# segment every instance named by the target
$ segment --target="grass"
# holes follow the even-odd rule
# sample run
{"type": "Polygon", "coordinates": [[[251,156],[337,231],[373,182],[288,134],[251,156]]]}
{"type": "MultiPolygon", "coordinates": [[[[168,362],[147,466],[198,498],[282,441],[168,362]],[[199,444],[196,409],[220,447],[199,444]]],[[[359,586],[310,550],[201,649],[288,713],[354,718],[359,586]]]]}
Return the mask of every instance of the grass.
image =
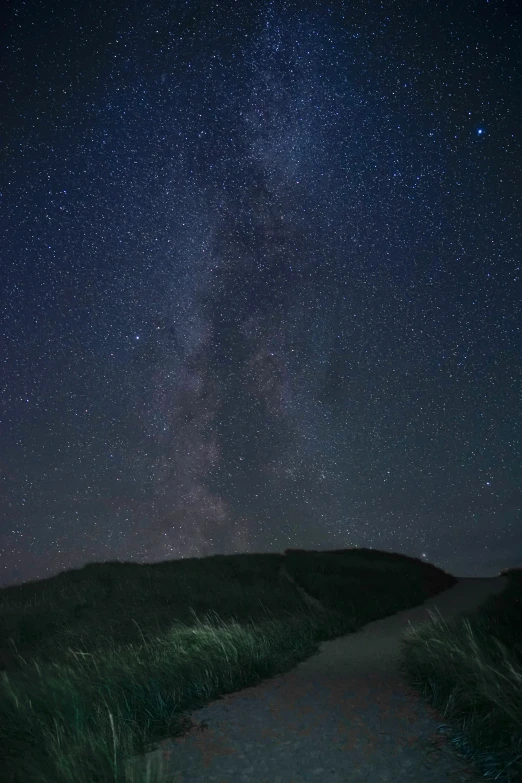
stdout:
{"type": "MultiPolygon", "coordinates": [[[[219,697],[288,671],[315,652],[321,641],[358,630],[366,623],[416,605],[458,582],[453,576],[419,559],[372,550],[357,549],[322,552],[287,550],[286,554],[254,554],[217,556],[143,565],[116,562],[93,564],[41,581],[0,589],[0,743],[0,759],[5,783],[155,783],[161,779],[161,769],[146,769],[144,754],[164,739],[182,735],[190,725],[186,714],[219,697]],[[324,612],[309,605],[298,589],[279,572],[283,565],[297,584],[326,607],[324,612]]],[[[522,781],[522,568],[506,572],[508,587],[501,595],[492,597],[479,612],[448,624],[436,619],[404,635],[403,676],[449,721],[443,727],[458,750],[477,765],[483,775],[504,783],[522,781]]]]}

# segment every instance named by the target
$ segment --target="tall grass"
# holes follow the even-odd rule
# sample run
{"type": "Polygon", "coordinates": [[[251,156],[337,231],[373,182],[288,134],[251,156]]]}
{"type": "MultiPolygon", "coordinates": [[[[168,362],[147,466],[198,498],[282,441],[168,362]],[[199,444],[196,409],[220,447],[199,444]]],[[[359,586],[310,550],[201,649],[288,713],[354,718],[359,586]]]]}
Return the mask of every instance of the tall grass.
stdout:
{"type": "MultiPolygon", "coordinates": [[[[91,565],[45,580],[0,590],[0,744],[0,763],[5,783],[158,783],[162,778],[161,764],[154,770],[145,754],[165,738],[183,735],[191,725],[186,714],[221,696],[283,673],[318,650],[319,643],[356,630],[372,620],[412,607],[456,583],[455,577],[417,559],[370,550],[341,550],[337,552],[304,552],[287,550],[287,554],[233,555],[142,565],[115,562],[91,565]],[[281,571],[282,565],[295,582],[324,606],[326,611],[315,610],[281,571]]],[[[461,743],[478,741],[471,753],[498,753],[487,769],[508,769],[520,775],[521,676],[520,637],[512,630],[517,616],[513,607],[522,595],[521,572],[508,573],[509,588],[490,612],[451,630],[435,623],[407,636],[408,675],[451,721],[463,719],[469,729],[461,743]],[[485,725],[491,714],[495,720],[495,733],[485,725]],[[498,644],[488,639],[493,626],[498,644]]]]}
{"type": "Polygon", "coordinates": [[[522,568],[503,572],[508,580],[506,589],[498,595],[491,596],[478,611],[444,622],[440,616],[430,613],[432,622],[408,630],[402,637],[402,658],[400,669],[408,682],[417,689],[425,700],[443,714],[449,723],[439,726],[440,733],[445,733],[459,753],[472,762],[485,778],[503,783],[520,783],[522,779],[522,568]]]}

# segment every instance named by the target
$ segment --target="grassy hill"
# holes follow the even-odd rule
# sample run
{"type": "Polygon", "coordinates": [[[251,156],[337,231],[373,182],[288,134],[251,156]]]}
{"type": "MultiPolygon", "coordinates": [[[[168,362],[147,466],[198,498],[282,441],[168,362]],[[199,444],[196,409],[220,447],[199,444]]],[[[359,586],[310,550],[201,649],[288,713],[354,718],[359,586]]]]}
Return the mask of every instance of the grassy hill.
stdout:
{"type": "MultiPolygon", "coordinates": [[[[40,581],[0,589],[0,758],[6,783],[127,783],[124,759],[152,748],[160,740],[182,734],[187,726],[180,713],[204,706],[215,698],[285,672],[317,651],[319,642],[355,631],[369,622],[419,604],[457,583],[457,579],[431,564],[399,554],[365,549],[349,549],[323,552],[288,550],[284,553],[223,555],[147,564],[112,562],[92,564],[40,581]],[[323,606],[318,612],[303,597],[303,590],[323,606]]],[[[508,573],[509,589],[476,621],[489,666],[501,649],[488,643],[488,630],[518,655],[517,678],[522,670],[522,632],[519,627],[522,568],[508,573]]],[[[421,652],[427,647],[411,636],[408,649],[409,675],[432,701],[438,663],[421,652]]],[[[457,681],[448,675],[458,656],[450,655],[438,672],[447,689],[436,686],[437,698],[457,681]]],[[[496,740],[499,751],[513,755],[518,734],[506,747],[506,724],[503,720],[496,740]]],[[[466,638],[456,635],[445,644],[466,646],[466,638]]],[[[490,705],[499,710],[490,692],[490,705]]],[[[496,688],[505,687],[499,676],[496,688]]],[[[462,659],[457,666],[471,667],[462,659]]]]}

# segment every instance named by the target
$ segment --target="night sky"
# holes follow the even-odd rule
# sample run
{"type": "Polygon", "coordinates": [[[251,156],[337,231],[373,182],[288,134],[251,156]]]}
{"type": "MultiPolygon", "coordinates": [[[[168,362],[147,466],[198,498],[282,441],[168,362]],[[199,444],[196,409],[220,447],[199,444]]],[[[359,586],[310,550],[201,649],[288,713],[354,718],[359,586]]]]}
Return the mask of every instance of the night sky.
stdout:
{"type": "Polygon", "coordinates": [[[143,562],[241,552],[371,547],[424,558],[459,576],[490,576],[522,562],[521,416],[522,18],[519,4],[498,0],[369,2],[206,0],[81,2],[17,0],[9,5],[1,30],[0,429],[0,585],[16,584],[107,559],[143,562]]]}

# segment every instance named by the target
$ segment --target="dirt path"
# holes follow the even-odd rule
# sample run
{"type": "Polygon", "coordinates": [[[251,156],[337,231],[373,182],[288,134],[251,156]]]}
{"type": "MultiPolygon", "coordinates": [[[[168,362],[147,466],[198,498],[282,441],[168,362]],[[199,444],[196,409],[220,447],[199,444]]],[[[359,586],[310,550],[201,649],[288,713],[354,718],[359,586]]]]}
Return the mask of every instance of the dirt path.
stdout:
{"type": "Polygon", "coordinates": [[[400,636],[410,623],[415,626],[430,620],[428,610],[439,611],[444,620],[477,608],[491,595],[503,591],[507,581],[505,577],[479,579],[463,578],[458,584],[421,605],[367,625],[360,632],[322,643],[319,652],[296,666],[291,672],[222,698],[191,714],[193,728],[183,737],[165,741],[145,758],[163,758],[165,783],[360,783],[454,783],[477,782],[479,778],[436,731],[443,717],[423,703],[405,682],[397,669],[400,653],[400,636]]]}

